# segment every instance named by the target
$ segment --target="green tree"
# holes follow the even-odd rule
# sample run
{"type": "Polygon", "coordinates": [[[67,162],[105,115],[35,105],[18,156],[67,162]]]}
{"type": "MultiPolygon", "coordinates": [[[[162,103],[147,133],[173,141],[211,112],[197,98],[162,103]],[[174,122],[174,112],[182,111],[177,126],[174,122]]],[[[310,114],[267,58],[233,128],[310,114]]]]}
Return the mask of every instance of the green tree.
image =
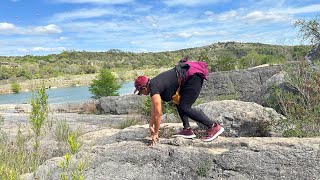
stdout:
{"type": "Polygon", "coordinates": [[[107,69],[101,69],[97,78],[93,80],[89,88],[89,91],[94,95],[93,98],[97,99],[102,97],[105,96],[117,96],[120,94],[116,91],[121,87],[116,81],[116,79],[111,72],[107,69]]]}
{"type": "Polygon", "coordinates": [[[302,19],[295,21],[295,22],[294,26],[299,28],[300,37],[301,36],[303,40],[307,40],[308,41],[312,44],[315,44],[320,43],[320,17],[318,17],[312,20],[307,21],[307,20],[302,19]]]}

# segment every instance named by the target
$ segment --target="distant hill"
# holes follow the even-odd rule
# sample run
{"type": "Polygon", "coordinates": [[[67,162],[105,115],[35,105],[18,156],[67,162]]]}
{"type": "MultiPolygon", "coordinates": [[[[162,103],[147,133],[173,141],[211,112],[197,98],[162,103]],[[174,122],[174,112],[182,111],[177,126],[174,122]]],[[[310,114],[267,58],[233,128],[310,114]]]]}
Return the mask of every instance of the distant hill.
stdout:
{"type": "Polygon", "coordinates": [[[247,68],[267,63],[282,63],[286,61],[295,61],[303,58],[310,49],[310,46],[288,46],[272,45],[256,43],[223,42],[225,43],[217,43],[205,46],[178,50],[174,51],[141,53],[125,52],[120,50],[114,49],[104,52],[70,51],[65,51],[59,54],[52,54],[44,56],[33,56],[29,55],[23,56],[0,56],[0,80],[8,79],[13,77],[18,78],[25,78],[29,79],[38,78],[45,78],[58,76],[68,74],[91,74],[95,73],[101,68],[107,68],[115,71],[118,69],[129,69],[127,70],[167,67],[171,67],[183,57],[188,55],[190,59],[197,60],[205,60],[209,65],[210,71],[218,71],[247,68]]]}

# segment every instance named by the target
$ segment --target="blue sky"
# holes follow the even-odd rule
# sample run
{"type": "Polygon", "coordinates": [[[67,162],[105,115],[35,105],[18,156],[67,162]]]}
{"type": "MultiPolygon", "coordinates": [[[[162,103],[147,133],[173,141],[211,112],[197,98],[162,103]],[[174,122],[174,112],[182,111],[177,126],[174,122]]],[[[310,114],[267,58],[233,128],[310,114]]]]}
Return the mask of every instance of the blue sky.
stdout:
{"type": "Polygon", "coordinates": [[[43,55],[61,52],[65,50],[90,51],[106,51],[110,49],[117,49],[134,52],[154,52],[174,50],[208,45],[213,43],[230,41],[245,42],[254,42],[285,45],[294,45],[302,43],[297,34],[297,30],[293,26],[294,21],[300,19],[313,19],[320,14],[320,2],[315,0],[204,0],[0,0],[0,55],[43,55]]]}

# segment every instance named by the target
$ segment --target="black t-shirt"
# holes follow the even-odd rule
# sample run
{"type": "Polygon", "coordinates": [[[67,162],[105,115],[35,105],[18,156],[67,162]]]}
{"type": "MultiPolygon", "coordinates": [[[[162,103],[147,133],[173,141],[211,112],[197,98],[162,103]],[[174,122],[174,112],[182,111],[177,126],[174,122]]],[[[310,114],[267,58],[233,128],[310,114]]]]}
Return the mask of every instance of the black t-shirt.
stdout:
{"type": "Polygon", "coordinates": [[[150,96],[152,96],[155,94],[160,94],[162,100],[167,102],[171,101],[172,96],[176,93],[176,91],[178,88],[178,82],[177,75],[175,69],[172,69],[161,73],[155,77],[150,80],[150,96]]]}

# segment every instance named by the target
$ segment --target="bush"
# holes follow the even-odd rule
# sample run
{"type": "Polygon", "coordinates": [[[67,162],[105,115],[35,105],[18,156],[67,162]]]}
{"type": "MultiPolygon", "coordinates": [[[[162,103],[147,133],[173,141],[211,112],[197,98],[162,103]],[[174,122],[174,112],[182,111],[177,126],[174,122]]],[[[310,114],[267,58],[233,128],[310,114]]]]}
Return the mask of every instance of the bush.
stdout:
{"type": "Polygon", "coordinates": [[[320,71],[315,71],[312,67],[308,65],[306,61],[301,61],[298,65],[298,67],[288,67],[286,78],[287,81],[292,90],[290,91],[282,89],[278,87],[275,87],[269,102],[269,105],[288,118],[284,121],[280,122],[280,126],[285,130],[283,136],[296,136],[300,137],[311,136],[315,136],[320,135],[320,91],[320,71]]]}
{"type": "Polygon", "coordinates": [[[110,71],[106,69],[101,69],[100,74],[99,72],[98,78],[93,80],[92,83],[89,88],[89,91],[94,95],[93,98],[97,99],[102,97],[105,96],[117,96],[120,94],[116,92],[121,86],[116,82],[116,78],[112,75],[111,71],[110,71]]]}
{"type": "Polygon", "coordinates": [[[11,84],[11,91],[15,93],[19,93],[21,90],[21,86],[17,83],[15,82],[11,84]]]}

